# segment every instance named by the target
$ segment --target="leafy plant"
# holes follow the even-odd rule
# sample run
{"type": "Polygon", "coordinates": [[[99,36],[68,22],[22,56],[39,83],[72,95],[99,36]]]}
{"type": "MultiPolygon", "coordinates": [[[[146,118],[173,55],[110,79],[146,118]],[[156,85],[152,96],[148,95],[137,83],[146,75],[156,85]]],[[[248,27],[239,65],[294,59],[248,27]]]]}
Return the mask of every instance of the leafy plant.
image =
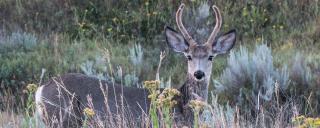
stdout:
{"type": "Polygon", "coordinates": [[[30,51],[35,48],[38,44],[38,40],[36,36],[32,34],[24,32],[14,32],[13,34],[12,32],[10,36],[2,36],[0,39],[0,53],[5,53],[15,51],[30,51]]]}
{"type": "Polygon", "coordinates": [[[224,94],[224,96],[233,96],[228,98],[239,106],[248,105],[248,108],[254,108],[258,110],[260,105],[265,101],[271,101],[275,93],[275,84],[277,83],[279,89],[284,90],[288,87],[289,83],[289,74],[285,65],[281,70],[274,67],[273,62],[273,58],[270,49],[264,44],[261,45],[257,45],[253,53],[249,53],[248,49],[241,46],[239,51],[232,51],[228,60],[228,64],[226,68],[220,77],[220,82],[215,81],[216,90],[214,91],[220,94],[224,94]]]}

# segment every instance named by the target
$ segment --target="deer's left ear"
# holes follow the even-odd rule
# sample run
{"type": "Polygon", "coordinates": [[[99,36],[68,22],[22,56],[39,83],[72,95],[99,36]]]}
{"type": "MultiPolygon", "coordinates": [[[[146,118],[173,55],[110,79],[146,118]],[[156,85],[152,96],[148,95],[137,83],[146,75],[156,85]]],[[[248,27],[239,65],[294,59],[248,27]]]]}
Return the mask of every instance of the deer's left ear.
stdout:
{"type": "Polygon", "coordinates": [[[236,39],[236,31],[234,30],[232,30],[223,35],[219,37],[215,43],[213,43],[212,47],[213,53],[218,54],[223,54],[229,51],[234,46],[236,39]]]}

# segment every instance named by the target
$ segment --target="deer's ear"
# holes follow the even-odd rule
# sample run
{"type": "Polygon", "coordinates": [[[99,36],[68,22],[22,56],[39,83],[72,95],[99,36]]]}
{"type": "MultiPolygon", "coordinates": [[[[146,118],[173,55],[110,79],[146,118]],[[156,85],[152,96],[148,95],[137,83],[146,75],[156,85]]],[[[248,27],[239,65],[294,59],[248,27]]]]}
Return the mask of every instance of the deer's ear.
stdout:
{"type": "Polygon", "coordinates": [[[189,46],[189,44],[187,43],[182,35],[173,29],[169,27],[166,27],[165,30],[166,40],[169,45],[174,51],[179,52],[186,52],[189,46]]]}
{"type": "Polygon", "coordinates": [[[236,39],[236,31],[234,30],[232,30],[223,35],[219,37],[215,43],[213,43],[213,53],[218,54],[223,54],[229,51],[234,46],[236,39]]]}

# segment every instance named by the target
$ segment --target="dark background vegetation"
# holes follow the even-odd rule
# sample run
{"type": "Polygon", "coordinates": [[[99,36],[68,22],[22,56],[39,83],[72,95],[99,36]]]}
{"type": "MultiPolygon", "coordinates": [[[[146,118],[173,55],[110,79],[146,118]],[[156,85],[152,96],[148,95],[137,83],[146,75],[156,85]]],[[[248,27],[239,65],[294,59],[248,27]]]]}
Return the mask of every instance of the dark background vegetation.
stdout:
{"type": "MultiPolygon", "coordinates": [[[[320,55],[318,51],[320,47],[320,3],[316,0],[212,0],[206,1],[184,0],[180,1],[174,0],[80,0],[0,0],[0,84],[0,108],[3,110],[14,107],[17,111],[25,106],[25,93],[26,85],[32,83],[39,84],[42,69],[46,69],[44,81],[53,76],[70,72],[78,72],[107,79],[113,76],[116,80],[125,79],[126,85],[140,87],[142,81],[154,79],[159,59],[160,51],[164,50],[169,54],[163,63],[162,69],[160,73],[164,81],[171,81],[175,88],[183,83],[186,71],[185,60],[181,55],[173,55],[174,53],[168,50],[163,32],[166,25],[176,28],[174,14],[181,2],[185,2],[190,12],[197,10],[201,4],[217,5],[221,10],[223,17],[223,24],[222,33],[234,28],[237,32],[237,43],[234,49],[238,49],[240,45],[246,47],[252,52],[256,44],[266,44],[272,49],[273,63],[276,68],[280,67],[287,63],[290,68],[291,79],[295,93],[287,93],[305,98],[312,94],[314,104],[318,105],[317,95],[320,91],[310,91],[314,89],[319,89],[320,83],[320,55]],[[313,79],[305,79],[301,78],[306,69],[313,79]],[[300,70],[292,68],[296,62],[302,62],[297,66],[300,70]],[[302,55],[295,61],[296,52],[302,55]],[[119,75],[118,69],[119,65],[123,71],[119,75]],[[295,71],[300,75],[294,75],[295,71]]],[[[227,66],[226,55],[217,58],[214,64],[213,79],[219,79],[220,75],[227,66]]],[[[211,30],[214,24],[214,19],[210,9],[210,16],[204,25],[211,30]]],[[[192,28],[192,23],[186,23],[188,27],[192,28]]],[[[194,33],[197,29],[191,29],[190,33],[194,33]]],[[[185,15],[190,18],[198,15],[185,15]]]]}

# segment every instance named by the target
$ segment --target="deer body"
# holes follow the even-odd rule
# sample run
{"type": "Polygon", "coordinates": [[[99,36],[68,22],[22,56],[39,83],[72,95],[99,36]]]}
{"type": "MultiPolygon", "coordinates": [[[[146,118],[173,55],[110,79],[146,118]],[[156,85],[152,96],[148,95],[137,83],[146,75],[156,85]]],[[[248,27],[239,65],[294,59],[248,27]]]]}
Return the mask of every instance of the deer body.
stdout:
{"type": "Polygon", "coordinates": [[[41,116],[45,118],[49,121],[48,125],[64,127],[69,126],[76,127],[80,127],[85,117],[83,110],[86,108],[90,107],[94,108],[95,114],[104,120],[107,120],[104,118],[111,118],[113,122],[118,118],[114,115],[119,115],[123,114],[130,119],[137,120],[144,115],[144,112],[148,112],[149,102],[148,97],[148,91],[144,89],[137,88],[125,87],[119,85],[115,85],[111,82],[105,81],[101,81],[98,79],[93,77],[89,77],[85,75],[71,73],[73,74],[67,74],[60,77],[56,77],[49,81],[44,85],[35,93],[41,93],[41,99],[36,101],[41,116]],[[86,96],[90,96],[93,106],[90,106],[90,99],[86,96]]]}
{"type": "MultiPolygon", "coordinates": [[[[124,106],[124,116],[130,119],[127,125],[133,125],[142,120],[143,116],[147,116],[150,105],[150,102],[148,98],[149,92],[145,89],[139,88],[123,87],[120,85],[115,85],[111,82],[101,81],[99,79],[81,74],[71,73],[72,74],[67,74],[60,77],[53,78],[37,90],[36,95],[41,95],[41,98],[36,97],[37,108],[40,115],[50,127],[80,127],[85,117],[83,110],[89,106],[88,96],[92,97],[92,104],[96,115],[103,120],[107,120],[116,121],[116,118],[123,113],[121,107],[124,106]],[[101,87],[105,88],[106,98],[104,95],[101,87]],[[124,103],[122,106],[122,99],[124,103]],[[104,103],[107,102],[107,105],[104,103]]],[[[193,113],[191,109],[188,105],[189,101],[201,97],[206,98],[207,82],[198,82],[192,79],[190,76],[185,83],[179,90],[182,94],[175,98],[178,102],[174,109],[175,109],[175,122],[181,125],[192,125],[193,113]]]]}
{"type": "MultiPolygon", "coordinates": [[[[79,74],[68,74],[51,80],[37,90],[36,95],[36,104],[41,117],[49,120],[48,125],[53,122],[54,126],[66,127],[69,126],[81,126],[85,117],[83,112],[87,105],[94,109],[99,118],[97,119],[106,120],[110,122],[115,121],[119,123],[124,123],[123,119],[119,121],[119,112],[121,117],[135,125],[145,117],[148,113],[150,102],[148,98],[149,92],[144,89],[125,87],[111,82],[98,80],[98,79],[79,74]]],[[[175,123],[188,126],[192,126],[193,122],[193,112],[188,103],[192,100],[198,100],[207,101],[209,81],[211,76],[212,64],[213,58],[218,55],[225,53],[231,49],[235,42],[236,35],[234,30],[232,30],[216,39],[217,34],[220,29],[222,24],[220,11],[216,6],[212,6],[216,17],[216,25],[207,42],[199,44],[189,35],[182,23],[182,15],[184,4],[181,4],[176,14],[176,21],[181,34],[169,27],[166,27],[165,32],[167,43],[175,52],[183,53],[188,61],[188,67],[187,80],[179,89],[181,95],[176,97],[175,99],[178,103],[174,108],[174,115],[175,123]]]]}

